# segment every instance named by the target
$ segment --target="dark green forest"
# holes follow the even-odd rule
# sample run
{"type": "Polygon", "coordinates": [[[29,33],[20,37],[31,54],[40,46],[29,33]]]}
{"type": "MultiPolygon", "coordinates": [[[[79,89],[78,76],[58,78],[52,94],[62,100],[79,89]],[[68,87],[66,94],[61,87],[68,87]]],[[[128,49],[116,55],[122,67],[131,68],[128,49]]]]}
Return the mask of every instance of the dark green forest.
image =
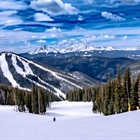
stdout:
{"type": "Polygon", "coordinates": [[[121,113],[126,112],[131,110],[132,111],[140,108],[140,74],[139,76],[134,78],[133,75],[131,77],[130,72],[130,68],[127,68],[125,71],[124,75],[121,75],[120,71],[120,67],[118,67],[117,71],[117,75],[115,79],[111,79],[111,77],[109,73],[108,75],[108,79],[107,83],[101,83],[99,86],[88,89],[82,89],[71,91],[68,92],[66,97],[68,101],[92,101],[93,103],[93,109],[92,107],[93,112],[103,113],[104,115],[108,115],[121,113]]]}
{"type": "Polygon", "coordinates": [[[50,107],[52,101],[56,101],[61,100],[58,97],[51,92],[43,89],[39,87],[33,86],[32,90],[31,91],[18,89],[19,88],[15,88],[8,86],[4,85],[0,85],[0,104],[3,105],[15,105],[14,109],[15,111],[26,112],[37,114],[45,114],[47,106],[48,107],[50,107]]]}

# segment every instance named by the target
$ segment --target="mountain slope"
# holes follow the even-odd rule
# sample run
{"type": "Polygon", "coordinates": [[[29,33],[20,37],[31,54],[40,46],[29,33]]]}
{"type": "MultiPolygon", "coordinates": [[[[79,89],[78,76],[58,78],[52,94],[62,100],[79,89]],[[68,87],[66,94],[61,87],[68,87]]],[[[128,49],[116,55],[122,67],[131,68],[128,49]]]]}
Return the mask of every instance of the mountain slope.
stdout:
{"type": "Polygon", "coordinates": [[[82,81],[77,78],[73,77],[72,74],[53,69],[53,68],[41,66],[41,65],[34,62],[30,60],[24,58],[16,54],[4,52],[2,53],[0,53],[0,83],[11,85],[14,87],[18,87],[22,89],[31,89],[33,84],[45,88],[43,89],[48,89],[55,93],[59,96],[59,95],[65,97],[65,95],[64,93],[68,91],[76,88],[80,88],[89,86],[93,86],[94,82],[90,85],[82,81]]]}
{"type": "Polygon", "coordinates": [[[33,58],[37,61],[44,64],[50,65],[57,68],[70,72],[74,72],[76,71],[81,72],[87,75],[92,78],[100,81],[101,80],[105,81],[109,78],[108,77],[109,72],[113,78],[116,75],[117,71],[117,67],[120,66],[122,71],[123,72],[125,68],[126,68],[131,64],[137,61],[135,60],[134,60],[126,58],[114,58],[96,57],[86,57],[74,56],[72,57],[63,58],[47,57],[43,57],[33,58]]]}

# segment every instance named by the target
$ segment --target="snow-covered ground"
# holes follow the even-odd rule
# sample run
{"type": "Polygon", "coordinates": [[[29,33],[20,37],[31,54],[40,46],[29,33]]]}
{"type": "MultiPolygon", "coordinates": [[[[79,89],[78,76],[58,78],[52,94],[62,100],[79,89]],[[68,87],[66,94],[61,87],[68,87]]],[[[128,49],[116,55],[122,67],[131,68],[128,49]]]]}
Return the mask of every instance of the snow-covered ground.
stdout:
{"type": "Polygon", "coordinates": [[[46,115],[37,115],[17,112],[13,111],[14,107],[12,106],[0,106],[0,139],[3,140],[60,140],[115,140],[120,140],[125,139],[129,140],[140,139],[140,120],[139,122],[140,115],[140,111],[134,111],[121,114],[117,115],[107,116],[103,116],[99,114],[93,114],[91,110],[92,106],[92,103],[86,102],[87,103],[81,102],[78,103],[74,102],[61,101],[63,102],[56,102],[52,103],[51,108],[47,110],[46,115]],[[53,117],[56,117],[56,122],[53,122],[53,117]]]}

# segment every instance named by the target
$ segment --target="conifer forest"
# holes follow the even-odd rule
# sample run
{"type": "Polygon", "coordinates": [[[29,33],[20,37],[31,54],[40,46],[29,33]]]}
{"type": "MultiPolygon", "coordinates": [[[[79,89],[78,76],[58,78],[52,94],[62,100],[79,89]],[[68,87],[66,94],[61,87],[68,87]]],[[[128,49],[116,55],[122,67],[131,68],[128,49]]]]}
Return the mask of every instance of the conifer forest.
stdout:
{"type": "Polygon", "coordinates": [[[109,74],[108,78],[108,82],[106,83],[101,83],[99,86],[88,89],[81,89],[68,92],[66,98],[67,96],[67,100],[72,101],[92,101],[93,103],[93,107],[92,109],[94,113],[99,112],[97,113],[102,113],[105,115],[109,115],[126,112],[131,110],[131,111],[139,109],[140,105],[140,74],[139,76],[134,78],[133,75],[131,77],[130,72],[130,68],[127,68],[125,71],[124,75],[121,75],[120,71],[120,67],[118,67],[117,71],[117,75],[115,79],[111,79],[111,77],[109,74]]]}
{"type": "Polygon", "coordinates": [[[56,96],[51,92],[43,89],[39,87],[33,86],[32,90],[31,91],[23,90],[17,88],[13,88],[9,86],[4,85],[0,85],[0,104],[3,105],[12,105],[16,106],[14,108],[15,111],[23,112],[27,112],[37,114],[45,114],[46,110],[47,112],[46,108],[51,106],[51,102],[55,100],[55,101],[59,100],[57,96],[56,96]]]}

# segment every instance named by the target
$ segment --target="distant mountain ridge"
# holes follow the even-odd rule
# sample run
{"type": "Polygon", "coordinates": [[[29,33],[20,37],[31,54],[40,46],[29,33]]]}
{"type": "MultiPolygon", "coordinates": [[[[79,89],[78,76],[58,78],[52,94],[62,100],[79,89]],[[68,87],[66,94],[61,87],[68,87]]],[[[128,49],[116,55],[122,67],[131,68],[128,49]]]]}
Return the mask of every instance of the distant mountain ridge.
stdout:
{"type": "Polygon", "coordinates": [[[52,53],[64,53],[79,52],[91,51],[98,50],[106,50],[108,51],[115,50],[114,48],[110,46],[108,47],[97,47],[81,44],[75,44],[73,45],[72,45],[69,47],[65,49],[60,49],[49,46],[47,46],[45,45],[38,48],[33,51],[30,51],[29,54],[34,55],[40,53],[47,53],[45,54],[52,53]]]}
{"type": "Polygon", "coordinates": [[[138,46],[136,49],[128,50],[117,50],[113,47],[112,46],[106,47],[98,47],[90,46],[82,44],[75,44],[65,49],[59,49],[49,46],[42,46],[32,51],[26,53],[20,54],[23,56],[27,58],[31,58],[32,59],[38,57],[53,57],[60,58],[76,56],[87,57],[85,56],[106,57],[111,58],[124,57],[132,59],[140,60],[140,50],[138,46]]]}

